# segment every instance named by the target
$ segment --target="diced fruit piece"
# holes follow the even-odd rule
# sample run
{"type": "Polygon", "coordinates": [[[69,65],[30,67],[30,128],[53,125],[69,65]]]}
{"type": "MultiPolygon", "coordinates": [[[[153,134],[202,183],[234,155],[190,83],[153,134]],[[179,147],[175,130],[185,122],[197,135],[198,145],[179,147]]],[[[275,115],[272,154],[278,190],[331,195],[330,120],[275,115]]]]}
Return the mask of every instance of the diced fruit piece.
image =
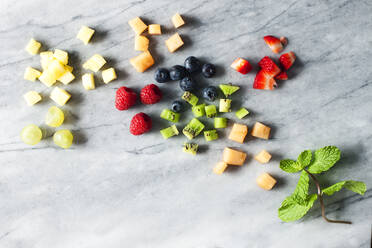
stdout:
{"type": "Polygon", "coordinates": [[[91,90],[95,89],[95,84],[94,77],[93,73],[85,73],[82,77],[82,82],[83,86],[85,89],[86,90],[91,90]]]}
{"type": "Polygon", "coordinates": [[[40,76],[39,79],[42,83],[49,87],[53,85],[56,81],[56,79],[55,75],[53,75],[51,71],[47,70],[44,70],[40,76]]]}
{"type": "Polygon", "coordinates": [[[197,84],[196,83],[190,76],[185,76],[187,77],[182,78],[179,83],[180,88],[184,91],[193,91],[197,88],[197,84]]]}
{"type": "Polygon", "coordinates": [[[180,115],[179,113],[176,113],[168,109],[165,109],[161,112],[160,117],[162,118],[169,121],[176,123],[179,121],[180,115]]]}
{"type": "Polygon", "coordinates": [[[140,96],[141,102],[144,104],[154,104],[160,101],[162,97],[162,93],[158,86],[157,86],[154,84],[150,84],[141,89],[140,96]]]}
{"type": "Polygon", "coordinates": [[[254,157],[254,159],[263,164],[268,163],[270,161],[271,157],[272,157],[270,153],[269,153],[265,150],[260,151],[258,154],[257,153],[254,157]]]}
{"type": "Polygon", "coordinates": [[[205,128],[204,124],[199,121],[198,119],[194,118],[184,127],[183,132],[183,134],[189,139],[191,140],[192,139],[199,135],[201,131],[205,128]]]}
{"type": "Polygon", "coordinates": [[[139,35],[135,37],[135,50],[138,51],[147,51],[149,46],[149,39],[147,37],[140,35],[139,35]]]}
{"type": "Polygon", "coordinates": [[[149,34],[154,35],[161,35],[161,28],[160,24],[151,24],[148,26],[148,30],[149,34]]]}
{"type": "Polygon", "coordinates": [[[209,118],[213,118],[217,116],[217,112],[216,107],[215,105],[207,105],[205,108],[206,116],[209,118]]]}
{"type": "Polygon", "coordinates": [[[208,131],[204,131],[204,136],[206,141],[212,141],[218,139],[218,135],[217,130],[206,130],[208,131]]]}
{"type": "Polygon", "coordinates": [[[165,140],[166,139],[167,139],[171,137],[179,134],[179,132],[176,126],[177,125],[173,125],[169,127],[164,129],[160,130],[160,132],[165,140]]]}
{"type": "Polygon", "coordinates": [[[165,41],[165,43],[169,51],[169,52],[173,53],[174,52],[182,46],[183,46],[184,43],[181,37],[178,33],[176,33],[173,35],[165,41]]]}
{"type": "Polygon", "coordinates": [[[133,117],[130,124],[130,130],[131,134],[136,135],[140,135],[147,132],[151,130],[152,126],[152,122],[151,117],[144,113],[140,112],[133,117]]]}
{"type": "Polygon", "coordinates": [[[47,71],[51,73],[57,79],[61,77],[66,71],[64,65],[63,65],[57,60],[53,60],[49,65],[47,69],[47,71]]]}
{"type": "Polygon", "coordinates": [[[145,51],[137,56],[130,59],[130,62],[135,69],[139,72],[143,72],[153,65],[154,64],[154,60],[152,56],[149,51],[145,51]]]}
{"type": "Polygon", "coordinates": [[[280,42],[282,43],[283,47],[287,45],[288,43],[288,41],[286,37],[282,36],[281,38],[280,36],[280,42]]]}
{"type": "Polygon", "coordinates": [[[194,155],[196,155],[198,148],[198,144],[192,143],[184,143],[183,148],[183,152],[188,153],[194,155]]]}
{"type": "Polygon", "coordinates": [[[269,139],[271,128],[259,122],[256,122],[252,129],[251,134],[252,136],[263,139],[269,139]]]}
{"type": "Polygon", "coordinates": [[[131,89],[127,87],[122,86],[116,91],[115,106],[120,111],[129,109],[132,106],[136,103],[137,98],[137,94],[131,89]]]}
{"type": "Polygon", "coordinates": [[[53,106],[48,109],[48,110],[45,121],[46,124],[51,127],[58,127],[63,124],[64,120],[64,115],[63,111],[59,108],[55,106],[53,106]]]}
{"type": "Polygon", "coordinates": [[[199,99],[193,94],[191,92],[185,91],[183,95],[182,94],[182,99],[187,102],[191,105],[194,106],[197,104],[199,99]]]}
{"type": "Polygon", "coordinates": [[[37,103],[42,100],[42,98],[38,92],[34,91],[30,91],[26,93],[23,96],[29,106],[31,106],[37,103]]]}
{"type": "Polygon", "coordinates": [[[226,147],[223,152],[223,161],[228,164],[231,165],[236,165],[241,166],[244,164],[247,154],[244,152],[243,152],[226,147]]]}
{"type": "Polygon", "coordinates": [[[271,36],[266,36],[263,38],[266,43],[274,53],[279,53],[283,50],[283,46],[279,39],[277,37],[271,36]]]}
{"type": "Polygon", "coordinates": [[[237,58],[231,65],[231,67],[242,74],[247,74],[250,70],[251,72],[252,67],[250,63],[246,60],[241,58],[237,58]]]}
{"type": "Polygon", "coordinates": [[[66,65],[64,66],[66,71],[72,72],[73,71],[73,67],[68,65],[66,65]]]}
{"type": "Polygon", "coordinates": [[[138,17],[137,17],[133,19],[132,19],[128,22],[131,27],[137,35],[139,35],[144,31],[147,29],[147,25],[138,17]]]}
{"type": "Polygon", "coordinates": [[[240,124],[235,123],[233,126],[228,138],[229,139],[235,141],[239,143],[243,143],[246,136],[248,132],[248,128],[246,125],[240,124]]]}
{"type": "Polygon", "coordinates": [[[64,65],[67,65],[68,63],[68,53],[65,51],[59,49],[55,49],[53,56],[56,59],[61,63],[64,65]]]}
{"type": "Polygon", "coordinates": [[[200,117],[205,115],[205,104],[200,104],[192,107],[192,111],[195,117],[200,117]]]}
{"type": "Polygon", "coordinates": [[[216,117],[215,119],[214,117],[214,127],[217,128],[226,128],[227,126],[227,118],[220,117],[216,117]]]}
{"type": "Polygon", "coordinates": [[[207,78],[209,78],[215,75],[216,73],[216,69],[215,65],[208,63],[206,64],[204,64],[202,68],[202,75],[207,78]]]}
{"type": "Polygon", "coordinates": [[[26,50],[29,54],[33,55],[37,54],[41,46],[41,44],[42,43],[38,42],[32,38],[28,43],[25,49],[26,49],[26,50]]]}
{"type": "Polygon", "coordinates": [[[249,111],[245,108],[243,107],[241,108],[237,111],[236,111],[235,115],[240,119],[244,118],[245,116],[249,114],[249,111]]]}
{"type": "Polygon", "coordinates": [[[164,68],[158,68],[155,72],[155,80],[159,83],[164,83],[170,80],[170,74],[168,69],[164,68]]]}
{"type": "Polygon", "coordinates": [[[171,110],[177,113],[183,112],[184,111],[184,107],[185,107],[183,102],[179,100],[174,100],[176,101],[173,101],[171,109],[173,109],[171,110]]]}
{"type": "Polygon", "coordinates": [[[173,15],[172,20],[172,22],[176,29],[177,28],[178,28],[184,25],[185,23],[183,19],[179,13],[175,13],[177,14],[173,15]]]}
{"type": "Polygon", "coordinates": [[[219,175],[223,173],[226,169],[228,166],[228,164],[226,162],[222,161],[221,161],[217,163],[213,169],[213,171],[214,173],[219,175]]]}
{"type": "Polygon", "coordinates": [[[266,173],[262,173],[256,180],[258,186],[266,190],[271,190],[274,186],[276,183],[276,181],[270,174],[266,173]]]}
{"type": "Polygon", "coordinates": [[[240,89],[240,87],[239,86],[235,86],[231,84],[223,84],[219,85],[219,86],[221,90],[224,94],[227,98],[228,97],[240,89]]]}
{"type": "Polygon", "coordinates": [[[40,77],[41,73],[41,72],[31,67],[27,67],[24,74],[24,79],[31,81],[33,81],[33,82],[38,78],[40,77]]]}
{"type": "Polygon", "coordinates": [[[75,79],[75,77],[70,71],[66,71],[62,76],[58,78],[58,82],[59,81],[66,85],[68,84],[75,79]]]}
{"type": "Polygon", "coordinates": [[[187,57],[184,63],[184,66],[188,72],[192,73],[199,72],[201,69],[201,64],[200,60],[193,56],[188,56],[190,57],[187,57]]]}
{"type": "Polygon", "coordinates": [[[97,72],[101,69],[104,64],[106,64],[106,60],[100,55],[99,54],[95,54],[83,64],[83,68],[87,70],[91,70],[95,72],[97,72]]]}
{"type": "Polygon", "coordinates": [[[86,45],[88,44],[95,31],[95,30],[92,29],[86,26],[82,26],[79,31],[77,35],[77,38],[81,40],[86,45]]]}
{"type": "Polygon", "coordinates": [[[189,75],[189,74],[187,70],[184,66],[179,65],[175,65],[171,67],[169,71],[169,75],[171,80],[180,80],[189,75]]]}
{"type": "Polygon", "coordinates": [[[232,100],[230,99],[220,99],[219,112],[229,112],[231,111],[230,107],[231,109],[231,104],[232,100]]]}
{"type": "Polygon", "coordinates": [[[116,79],[117,77],[114,67],[113,69],[112,67],[102,71],[102,76],[104,83],[108,84],[110,82],[116,79]]]}
{"type": "Polygon", "coordinates": [[[279,61],[285,70],[288,70],[293,64],[296,58],[296,55],[291,50],[291,52],[283,54],[280,56],[279,61]]]}
{"type": "Polygon", "coordinates": [[[216,87],[214,86],[209,86],[205,88],[202,91],[202,95],[205,100],[210,101],[214,101],[218,96],[218,92],[216,87]]]}
{"type": "Polygon", "coordinates": [[[280,68],[272,61],[270,57],[266,56],[260,60],[258,64],[266,73],[272,77],[276,76],[278,74],[281,72],[280,68]]]}
{"type": "Polygon", "coordinates": [[[37,126],[33,124],[30,124],[23,128],[21,132],[21,138],[24,143],[30,145],[35,145],[40,142],[40,141],[42,138],[42,133],[41,129],[37,126]]]}
{"type": "Polygon", "coordinates": [[[288,76],[286,71],[284,71],[275,76],[275,79],[280,80],[288,80],[288,76]]]}
{"type": "Polygon", "coordinates": [[[72,145],[73,141],[73,136],[71,132],[69,130],[65,129],[63,130],[58,130],[58,131],[54,133],[53,138],[54,143],[58,146],[65,149],[69,148],[72,145]]]}
{"type": "Polygon", "coordinates": [[[266,71],[262,70],[260,70],[257,74],[254,81],[253,87],[254,89],[269,90],[273,90],[273,87],[276,86],[276,83],[272,76],[269,75],[266,71]]]}
{"type": "Polygon", "coordinates": [[[40,60],[41,66],[43,70],[46,70],[51,62],[54,60],[53,53],[54,52],[48,51],[44,51],[46,52],[41,52],[40,55],[40,60]]]}
{"type": "Polygon", "coordinates": [[[71,95],[65,90],[58,87],[55,87],[52,91],[50,95],[50,98],[54,101],[59,105],[62,106],[71,98],[71,95]]]}

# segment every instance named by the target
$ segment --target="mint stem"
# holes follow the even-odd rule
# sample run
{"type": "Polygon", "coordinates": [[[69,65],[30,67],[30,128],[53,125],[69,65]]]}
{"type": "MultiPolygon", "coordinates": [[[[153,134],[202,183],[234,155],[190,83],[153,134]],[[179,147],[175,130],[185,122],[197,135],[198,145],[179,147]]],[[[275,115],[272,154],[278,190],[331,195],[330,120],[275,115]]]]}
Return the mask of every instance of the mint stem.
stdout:
{"type": "Polygon", "coordinates": [[[350,224],[352,224],[353,223],[349,221],[335,220],[328,219],[325,214],[325,207],[322,196],[322,190],[320,186],[319,182],[315,176],[306,169],[303,170],[312,178],[312,179],[316,185],[317,189],[317,193],[320,203],[321,209],[321,213],[324,220],[330,223],[350,224]]]}

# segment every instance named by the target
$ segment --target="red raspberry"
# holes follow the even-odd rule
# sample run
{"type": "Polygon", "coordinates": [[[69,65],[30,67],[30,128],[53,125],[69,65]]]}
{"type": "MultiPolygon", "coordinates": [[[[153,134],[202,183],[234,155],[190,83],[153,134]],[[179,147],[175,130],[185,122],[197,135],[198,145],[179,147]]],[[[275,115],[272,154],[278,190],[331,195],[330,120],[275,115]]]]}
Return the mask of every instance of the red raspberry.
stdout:
{"type": "Polygon", "coordinates": [[[140,112],[133,117],[130,124],[130,132],[134,135],[140,135],[150,130],[152,126],[152,121],[150,117],[147,114],[140,112]]]}
{"type": "Polygon", "coordinates": [[[129,109],[132,106],[136,103],[137,96],[138,95],[129,88],[125,87],[120,87],[116,92],[115,107],[120,111],[129,109]]]}
{"type": "Polygon", "coordinates": [[[147,85],[141,90],[140,95],[141,102],[144,104],[154,104],[160,101],[162,97],[162,93],[158,87],[154,84],[151,84],[147,85]]]}

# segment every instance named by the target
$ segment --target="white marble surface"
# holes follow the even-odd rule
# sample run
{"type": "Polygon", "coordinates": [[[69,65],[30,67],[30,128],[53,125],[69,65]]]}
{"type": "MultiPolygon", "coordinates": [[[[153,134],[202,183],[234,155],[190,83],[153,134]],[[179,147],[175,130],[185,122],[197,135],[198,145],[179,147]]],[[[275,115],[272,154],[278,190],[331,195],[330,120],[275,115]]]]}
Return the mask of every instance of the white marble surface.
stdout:
{"type": "MultiPolygon", "coordinates": [[[[293,157],[306,148],[314,149],[330,144],[339,146],[343,152],[342,160],[322,181],[326,184],[349,178],[367,182],[367,188],[371,188],[372,104],[371,58],[372,54],[371,1],[313,1],[309,0],[281,1],[117,1],[21,1],[1,0],[0,5],[0,215],[0,248],[37,248],[186,247],[226,248],[255,247],[369,247],[372,215],[372,191],[368,190],[364,197],[343,191],[326,200],[329,217],[353,220],[354,224],[349,226],[325,223],[321,218],[318,204],[303,220],[293,223],[282,223],[277,217],[277,209],[284,197],[290,194],[296,183],[297,175],[287,175],[278,169],[278,161],[284,157],[293,157]],[[126,112],[119,112],[113,106],[115,90],[123,85],[140,89],[144,84],[153,83],[154,68],[143,74],[135,73],[128,60],[137,54],[133,49],[133,34],[126,21],[138,15],[148,21],[165,25],[168,33],[151,40],[151,50],[155,55],[157,66],[169,66],[182,63],[187,56],[195,55],[218,65],[219,75],[211,80],[201,80],[201,84],[215,84],[231,82],[241,85],[243,89],[235,98],[254,113],[243,122],[251,125],[258,120],[273,126],[273,137],[270,141],[250,140],[243,145],[236,145],[225,138],[207,145],[201,136],[197,140],[204,148],[204,152],[194,158],[182,153],[179,146],[186,140],[182,135],[164,142],[157,131],[169,124],[157,117],[162,109],[181,94],[176,83],[161,86],[165,93],[164,101],[154,106],[138,106],[126,112]],[[67,114],[67,122],[63,127],[73,129],[77,142],[70,150],[63,150],[55,147],[50,137],[33,148],[20,142],[19,133],[22,127],[29,123],[42,124],[47,108],[53,104],[48,98],[33,108],[27,107],[21,96],[28,90],[40,90],[46,97],[50,91],[40,84],[23,81],[23,71],[27,65],[38,66],[38,58],[29,56],[23,49],[30,37],[43,41],[46,48],[66,49],[73,54],[72,60],[78,76],[81,63],[94,53],[101,53],[119,71],[119,80],[107,85],[100,83],[96,91],[84,92],[79,79],[65,88],[72,92],[72,100],[63,108],[67,114]],[[228,68],[234,58],[241,56],[256,62],[265,55],[274,56],[261,39],[265,34],[286,35],[290,42],[286,51],[294,50],[299,58],[290,75],[291,79],[272,92],[255,91],[251,89],[254,73],[243,76],[228,68]],[[247,151],[250,156],[245,166],[228,172],[221,177],[210,173],[225,146],[234,146],[247,151]],[[186,40],[186,47],[172,55],[168,53],[163,42],[173,31],[169,17],[178,11],[186,17],[188,24],[179,30],[186,40]],[[142,110],[154,118],[154,131],[141,137],[129,135],[128,126],[131,117],[142,110]],[[279,185],[272,192],[264,192],[255,186],[255,177],[265,170],[279,179],[279,185]],[[85,46],[74,37],[82,24],[94,27],[98,31],[91,45],[85,46]],[[250,158],[263,147],[275,155],[268,165],[259,165],[250,158]]],[[[192,116],[188,113],[183,119],[184,124],[192,116]]]]}

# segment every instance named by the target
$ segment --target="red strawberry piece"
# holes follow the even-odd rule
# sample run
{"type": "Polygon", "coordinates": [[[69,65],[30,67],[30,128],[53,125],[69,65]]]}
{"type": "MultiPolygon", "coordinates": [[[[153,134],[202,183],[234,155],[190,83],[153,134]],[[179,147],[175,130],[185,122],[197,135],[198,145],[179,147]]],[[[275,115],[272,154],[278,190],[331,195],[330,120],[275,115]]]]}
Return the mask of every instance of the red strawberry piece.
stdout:
{"type": "Polygon", "coordinates": [[[259,61],[258,65],[271,76],[273,77],[280,73],[281,71],[279,67],[267,56],[265,56],[259,61]]]}
{"type": "Polygon", "coordinates": [[[283,67],[284,68],[287,70],[292,66],[296,58],[296,55],[291,50],[291,52],[283,54],[280,56],[279,61],[283,67]]]}
{"type": "Polygon", "coordinates": [[[147,85],[141,90],[140,95],[141,102],[144,104],[154,104],[160,101],[162,97],[162,93],[158,87],[154,84],[151,84],[147,85]]]}
{"type": "Polygon", "coordinates": [[[280,80],[288,80],[288,76],[286,72],[284,71],[275,76],[275,79],[280,80]]]}
{"type": "Polygon", "coordinates": [[[152,126],[152,122],[151,117],[144,113],[140,112],[134,116],[133,117],[130,124],[130,132],[134,135],[140,135],[150,130],[152,126]]]}
{"type": "Polygon", "coordinates": [[[272,90],[275,85],[276,87],[276,83],[272,76],[267,73],[266,71],[262,70],[260,70],[257,74],[254,81],[253,88],[256,89],[268,90],[272,90]]]}
{"type": "Polygon", "coordinates": [[[120,111],[129,109],[132,106],[136,103],[137,95],[132,89],[122,86],[124,87],[121,87],[116,91],[115,106],[120,111]]]}
{"type": "Polygon", "coordinates": [[[279,53],[283,50],[283,46],[281,42],[277,37],[271,36],[266,36],[263,38],[266,43],[274,53],[279,53]]]}
{"type": "Polygon", "coordinates": [[[241,58],[237,58],[231,65],[232,68],[239,72],[243,74],[247,74],[252,68],[251,64],[249,63],[250,62],[241,58]]]}

